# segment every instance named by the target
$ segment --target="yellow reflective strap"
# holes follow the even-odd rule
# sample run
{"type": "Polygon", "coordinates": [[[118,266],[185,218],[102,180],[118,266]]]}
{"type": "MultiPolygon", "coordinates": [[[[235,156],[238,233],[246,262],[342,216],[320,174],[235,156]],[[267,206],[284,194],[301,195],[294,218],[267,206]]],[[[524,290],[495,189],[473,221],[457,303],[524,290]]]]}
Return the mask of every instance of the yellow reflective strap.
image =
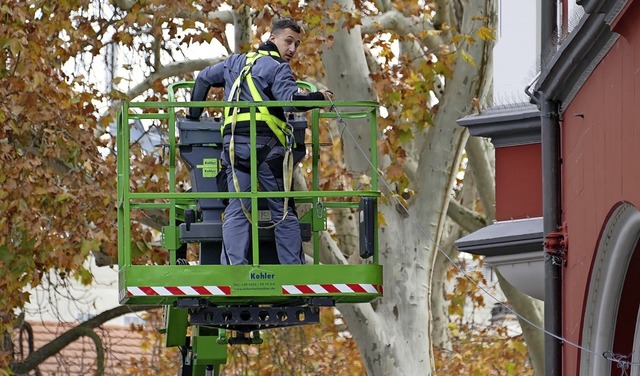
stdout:
{"type": "MultiPolygon", "coordinates": [[[[286,139],[285,135],[289,134],[287,125],[285,121],[283,121],[270,113],[267,107],[263,106],[257,106],[259,112],[267,117],[264,120],[279,140],[283,146],[287,147],[286,139]]],[[[251,73],[249,73],[246,77],[247,82],[254,101],[259,102],[264,101],[260,94],[252,78],[251,73]]]]}
{"type": "MultiPolygon", "coordinates": [[[[246,79],[252,98],[256,102],[260,102],[264,101],[253,80],[250,69],[257,60],[264,56],[268,56],[281,57],[276,51],[261,51],[247,53],[245,66],[234,83],[233,87],[237,87],[236,93],[239,94],[241,81],[246,79]]],[[[256,121],[264,121],[283,146],[287,147],[286,135],[292,136],[292,132],[288,127],[286,122],[271,114],[266,106],[257,106],[258,112],[264,116],[256,116],[256,121]]],[[[235,121],[250,121],[250,115],[246,114],[238,114],[234,110],[235,121]]],[[[229,115],[229,108],[225,107],[225,122],[221,128],[222,135],[224,135],[224,127],[231,122],[229,115]]],[[[239,95],[237,95],[237,100],[239,100],[239,95]]]]}
{"type": "MultiPolygon", "coordinates": [[[[282,145],[286,146],[286,137],[284,133],[280,131],[281,132],[274,132],[273,130],[274,126],[275,126],[277,130],[281,130],[276,126],[271,123],[273,119],[273,115],[269,114],[255,113],[255,121],[262,121],[266,123],[279,141],[282,145]]],[[[236,122],[241,121],[250,121],[251,117],[251,113],[242,113],[234,115],[236,122]]],[[[232,121],[226,122],[225,120],[225,124],[233,123],[232,121]]]]}

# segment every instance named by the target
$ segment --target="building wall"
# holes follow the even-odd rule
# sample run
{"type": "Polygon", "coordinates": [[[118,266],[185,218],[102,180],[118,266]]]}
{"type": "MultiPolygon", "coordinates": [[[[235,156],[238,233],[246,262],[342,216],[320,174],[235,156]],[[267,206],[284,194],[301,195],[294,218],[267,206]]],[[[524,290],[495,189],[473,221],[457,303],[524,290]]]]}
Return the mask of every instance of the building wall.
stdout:
{"type": "MultiPolygon", "coordinates": [[[[640,123],[640,21],[640,1],[632,2],[613,29],[622,35],[587,81],[565,112],[562,119],[562,200],[563,220],[567,225],[568,243],[567,264],[563,271],[563,336],[575,343],[580,343],[587,285],[589,280],[596,247],[603,227],[612,209],[624,200],[640,208],[640,123]]],[[[564,375],[578,375],[579,352],[574,346],[563,346],[564,375]]],[[[635,323],[625,322],[632,332],[635,323]]]]}
{"type": "Polygon", "coordinates": [[[541,149],[540,143],[534,144],[495,148],[496,180],[496,218],[498,221],[542,217],[542,188],[541,149]]]}

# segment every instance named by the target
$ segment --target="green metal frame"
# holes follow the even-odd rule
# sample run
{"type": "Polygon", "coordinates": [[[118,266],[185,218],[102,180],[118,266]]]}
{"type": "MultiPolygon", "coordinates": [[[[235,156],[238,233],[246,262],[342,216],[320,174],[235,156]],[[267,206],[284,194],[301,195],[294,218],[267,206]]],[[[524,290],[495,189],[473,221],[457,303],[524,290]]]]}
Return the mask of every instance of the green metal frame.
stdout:
{"type": "MultiPolygon", "coordinates": [[[[252,171],[250,192],[176,192],[176,108],[195,107],[210,107],[221,108],[231,105],[227,102],[179,102],[175,100],[175,90],[183,88],[190,88],[194,82],[180,82],[169,87],[169,102],[124,102],[118,116],[118,241],[119,291],[121,304],[149,304],[168,305],[180,298],[197,297],[217,305],[244,304],[275,304],[302,297],[324,296],[334,298],[337,302],[350,303],[370,301],[382,296],[382,268],[378,263],[377,234],[374,238],[374,252],[371,264],[351,265],[323,265],[319,263],[320,234],[326,227],[326,208],[348,207],[357,208],[359,203],[336,200],[346,198],[379,197],[377,176],[374,168],[370,168],[371,190],[359,191],[319,191],[319,125],[321,119],[334,119],[338,117],[337,112],[322,112],[317,109],[311,110],[312,191],[287,192],[259,192],[257,186],[255,113],[257,105],[264,106],[294,107],[292,102],[273,101],[265,102],[234,102],[232,106],[249,108],[251,116],[252,171]],[[176,219],[180,218],[183,208],[194,205],[197,198],[249,198],[256,209],[259,198],[287,196],[295,198],[297,203],[312,203],[310,213],[301,219],[312,222],[314,254],[314,265],[245,265],[233,266],[211,265],[175,265],[175,250],[179,243],[176,219]],[[169,139],[168,146],[168,186],[164,192],[138,192],[131,188],[130,163],[130,121],[136,119],[162,120],[167,122],[169,139]],[[163,245],[170,251],[170,265],[132,265],[131,211],[145,209],[164,209],[169,211],[169,222],[163,229],[163,245]]],[[[368,101],[334,102],[342,119],[369,119],[371,145],[367,149],[371,150],[370,160],[375,167],[377,163],[377,103],[368,101]]],[[[253,260],[259,260],[259,246],[258,227],[253,224],[253,260]]],[[[295,106],[329,107],[330,103],[323,101],[296,101],[295,106]]],[[[258,210],[251,212],[252,223],[258,223],[258,210]]],[[[306,84],[309,89],[314,90],[312,85],[306,84]]]]}

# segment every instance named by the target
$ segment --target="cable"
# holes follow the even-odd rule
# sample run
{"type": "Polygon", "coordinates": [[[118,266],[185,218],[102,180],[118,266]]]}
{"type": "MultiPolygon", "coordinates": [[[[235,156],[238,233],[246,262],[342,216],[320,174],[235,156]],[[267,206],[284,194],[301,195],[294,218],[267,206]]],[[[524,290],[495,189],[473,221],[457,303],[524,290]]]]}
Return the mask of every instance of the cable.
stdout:
{"type": "MultiPolygon", "coordinates": [[[[395,200],[406,213],[416,227],[425,237],[428,240],[435,245],[436,249],[443,254],[456,269],[476,287],[487,295],[498,304],[506,309],[524,322],[550,336],[580,350],[596,356],[600,356],[609,362],[617,364],[618,368],[622,369],[623,375],[627,375],[627,370],[631,367],[640,367],[640,362],[634,362],[627,360],[630,356],[617,354],[612,351],[606,351],[602,353],[595,352],[569,340],[548,331],[516,312],[510,307],[502,302],[489,291],[472,278],[465,270],[442,249],[420,224],[410,211],[398,198],[394,196],[395,200]]],[[[330,99],[331,105],[330,109],[335,111],[337,120],[344,126],[340,136],[345,132],[349,135],[368,163],[378,176],[380,182],[392,193],[393,190],[377,168],[369,158],[348,128],[334,102],[330,99]]]]}

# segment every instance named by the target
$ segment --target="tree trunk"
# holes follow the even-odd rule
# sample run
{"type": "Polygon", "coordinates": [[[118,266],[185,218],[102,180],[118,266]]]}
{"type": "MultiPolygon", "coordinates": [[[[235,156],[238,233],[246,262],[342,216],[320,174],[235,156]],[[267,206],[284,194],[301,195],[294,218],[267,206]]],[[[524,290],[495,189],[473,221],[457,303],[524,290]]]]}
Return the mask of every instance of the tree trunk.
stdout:
{"type": "Polygon", "coordinates": [[[379,230],[380,259],[384,267],[384,276],[385,296],[374,305],[341,306],[340,308],[361,351],[368,375],[428,375],[432,369],[430,350],[430,318],[428,306],[428,274],[430,267],[423,238],[416,229],[415,217],[403,218],[396,210],[394,205],[386,205],[381,208],[389,225],[379,230]]]}
{"type": "Polygon", "coordinates": [[[249,7],[245,5],[240,5],[234,13],[234,53],[244,53],[250,51],[250,46],[252,34],[252,30],[251,11],[249,7]]]}
{"type": "Polygon", "coordinates": [[[543,328],[544,302],[533,298],[523,293],[515,288],[505,280],[497,270],[495,270],[502,290],[509,303],[515,312],[519,315],[518,319],[523,332],[524,339],[527,344],[529,355],[535,374],[541,376],[544,374],[544,332],[539,328],[543,328]]]}
{"type": "MultiPolygon", "coordinates": [[[[336,94],[336,100],[378,100],[370,77],[362,39],[360,26],[356,26],[350,30],[341,27],[334,35],[334,41],[331,47],[326,50],[323,55],[323,61],[326,73],[327,87],[336,94]]],[[[367,120],[349,120],[343,134],[342,142],[345,162],[349,169],[356,174],[361,174],[370,168],[369,162],[362,154],[370,155],[370,148],[371,142],[369,132],[369,124],[367,120]]],[[[326,7],[330,8],[333,3],[338,3],[344,9],[354,9],[353,2],[350,0],[328,1],[326,7]]]]}
{"type": "MultiPolygon", "coordinates": [[[[449,283],[447,279],[447,272],[452,266],[451,260],[456,260],[460,252],[456,248],[455,241],[464,235],[467,229],[460,225],[450,218],[446,238],[442,245],[442,251],[437,253],[432,280],[432,286],[433,290],[432,299],[433,331],[432,338],[433,346],[439,348],[446,350],[452,350],[451,339],[449,333],[449,316],[448,312],[449,302],[446,296],[449,283]]],[[[460,193],[458,206],[472,208],[475,202],[477,187],[475,176],[471,171],[467,170],[464,180],[464,184],[460,193]]],[[[475,226],[471,231],[474,231],[484,226],[484,222],[475,226]]],[[[448,214],[452,211],[448,209],[448,214]]]]}
{"type": "MultiPolygon", "coordinates": [[[[387,223],[379,232],[380,260],[384,267],[385,296],[375,305],[367,304],[339,306],[360,348],[369,375],[427,375],[433,372],[431,349],[431,293],[432,273],[446,215],[449,197],[468,135],[465,129],[456,125],[456,120],[467,113],[461,109],[471,109],[471,100],[480,94],[487,55],[491,53],[492,42],[479,41],[467,51],[476,63],[475,67],[459,58],[452,77],[448,82],[446,93],[435,120],[435,126],[430,130],[418,159],[417,179],[415,185],[417,191],[409,218],[402,217],[396,210],[395,201],[380,207],[387,223]]],[[[361,94],[369,95],[373,92],[368,77],[368,70],[359,31],[355,28],[350,31],[342,30],[336,34],[334,43],[324,56],[329,86],[343,97],[363,99],[361,94]]],[[[466,4],[462,32],[472,34],[474,16],[488,16],[495,20],[494,0],[477,0],[466,4]]],[[[351,171],[360,171],[368,167],[356,145],[347,139],[345,143],[345,160],[351,171]]],[[[361,145],[369,145],[364,133],[354,133],[355,142],[361,145]]],[[[350,9],[350,2],[342,1],[343,8],[350,9]]],[[[357,131],[350,127],[351,132],[357,131]]]]}

